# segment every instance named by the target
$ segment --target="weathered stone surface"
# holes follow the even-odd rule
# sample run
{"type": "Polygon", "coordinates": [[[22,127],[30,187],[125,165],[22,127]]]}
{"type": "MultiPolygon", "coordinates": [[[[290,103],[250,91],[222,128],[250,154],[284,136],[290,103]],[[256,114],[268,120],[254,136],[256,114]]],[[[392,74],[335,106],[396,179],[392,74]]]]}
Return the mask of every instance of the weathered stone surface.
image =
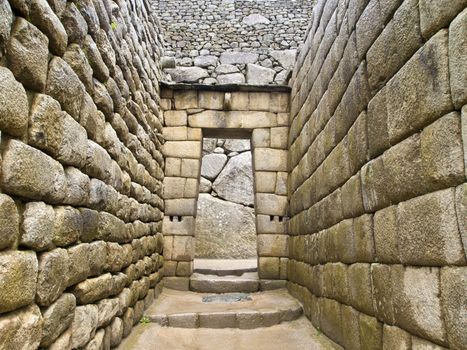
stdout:
{"type": "Polygon", "coordinates": [[[396,324],[412,333],[434,341],[444,343],[446,339],[445,327],[442,319],[441,310],[439,276],[439,268],[419,267],[408,267],[392,274],[393,281],[391,282],[395,285],[394,306],[394,311],[396,324]]]}
{"type": "Polygon", "coordinates": [[[100,330],[96,332],[95,336],[89,341],[83,349],[88,350],[99,350],[104,348],[105,344],[105,331],[104,329],[100,329],[100,330]]]}
{"type": "Polygon", "coordinates": [[[288,69],[293,69],[297,52],[297,50],[292,49],[294,50],[274,50],[270,51],[270,55],[274,58],[281,64],[283,68],[288,69]]]}
{"type": "Polygon", "coordinates": [[[266,85],[271,83],[274,81],[274,77],[276,73],[273,69],[262,67],[258,65],[254,64],[247,64],[246,79],[248,84],[259,85],[266,85]]]}
{"type": "Polygon", "coordinates": [[[41,306],[48,306],[58,299],[67,286],[67,275],[69,267],[69,258],[66,250],[58,248],[48,252],[43,253],[39,255],[39,268],[37,280],[37,285],[36,302],[41,306]]]}
{"type": "Polygon", "coordinates": [[[58,246],[66,246],[71,244],[77,241],[81,235],[82,229],[82,220],[81,215],[78,209],[71,207],[66,207],[55,207],[55,221],[53,233],[53,243],[58,246]]]}
{"type": "Polygon", "coordinates": [[[200,194],[198,202],[199,204],[195,235],[196,250],[197,257],[222,258],[226,259],[231,258],[249,258],[256,255],[256,236],[254,218],[254,209],[217,199],[207,194],[200,194]],[[230,215],[234,212],[237,215],[230,215]]]}
{"type": "Polygon", "coordinates": [[[234,152],[241,152],[246,151],[251,149],[250,142],[250,140],[232,139],[227,139],[222,147],[229,151],[234,152]]]}
{"type": "Polygon", "coordinates": [[[67,47],[68,39],[65,29],[57,16],[50,7],[46,0],[31,0],[30,7],[30,17],[33,24],[37,26],[40,30],[46,34],[49,39],[49,45],[52,52],[59,56],[63,55],[67,47]]]}
{"type": "Polygon", "coordinates": [[[445,267],[441,269],[440,279],[441,293],[441,300],[444,319],[446,323],[447,338],[449,343],[452,348],[457,348],[461,349],[467,342],[467,336],[464,331],[467,325],[467,316],[464,311],[467,307],[467,301],[465,297],[467,293],[467,271],[465,267],[445,267]]]}
{"type": "Polygon", "coordinates": [[[14,200],[10,197],[4,194],[0,194],[0,225],[2,232],[0,236],[0,250],[7,248],[14,244],[19,237],[19,216],[17,208],[14,200]]]}
{"type": "Polygon", "coordinates": [[[35,305],[32,305],[12,313],[0,316],[0,348],[5,349],[16,349],[20,350],[37,349],[41,340],[42,328],[43,322],[39,307],[35,305]]]}
{"type": "Polygon", "coordinates": [[[258,251],[258,256],[272,256],[283,257],[288,256],[288,235],[282,235],[268,234],[266,235],[258,235],[257,239],[258,251]]]}
{"type": "Polygon", "coordinates": [[[274,194],[258,193],[256,195],[256,211],[258,214],[271,215],[283,216],[287,216],[287,211],[288,207],[287,196],[279,196],[274,194]]]}
{"type": "Polygon", "coordinates": [[[6,251],[0,253],[0,289],[3,293],[0,293],[0,312],[8,312],[30,304],[34,301],[34,297],[36,292],[36,281],[38,269],[36,253],[28,251],[6,251]]]}
{"type": "Polygon", "coordinates": [[[95,305],[85,305],[76,307],[73,321],[71,326],[72,332],[71,345],[73,349],[83,347],[88,341],[94,337],[94,333],[96,329],[98,321],[98,307],[95,305]]]}
{"type": "Polygon", "coordinates": [[[211,66],[216,66],[217,62],[218,62],[218,58],[215,56],[209,55],[205,55],[207,56],[199,56],[194,59],[194,64],[195,66],[205,68],[211,66]]]}
{"type": "MultiPolygon", "coordinates": [[[[465,8],[455,19],[449,27],[449,54],[450,78],[451,92],[454,105],[458,110],[467,103],[467,88],[466,84],[467,78],[467,69],[465,66],[463,59],[467,54],[467,23],[467,11],[465,8]]],[[[459,1],[454,1],[448,6],[443,6],[439,4],[441,9],[437,14],[452,11],[453,14],[457,8],[461,8],[466,5],[464,0],[457,0],[459,1]]],[[[423,1],[429,6],[438,6],[427,1],[423,1]]]]}
{"type": "Polygon", "coordinates": [[[178,83],[184,82],[189,83],[195,83],[204,78],[208,77],[208,73],[205,69],[198,67],[176,67],[178,68],[164,70],[172,77],[172,80],[178,83]]]}
{"type": "Polygon", "coordinates": [[[97,304],[98,308],[98,323],[97,327],[101,327],[109,324],[112,319],[118,314],[120,306],[119,299],[117,298],[113,298],[111,299],[103,299],[97,304]]]}
{"type": "Polygon", "coordinates": [[[66,8],[61,18],[62,23],[66,32],[68,36],[68,41],[70,44],[73,43],[82,44],[86,36],[88,29],[87,24],[83,17],[74,3],[67,3],[66,8]]]}
{"type": "Polygon", "coordinates": [[[210,181],[203,177],[200,178],[199,192],[202,193],[210,193],[212,189],[212,185],[211,181],[210,181]]]}
{"type": "Polygon", "coordinates": [[[0,67],[0,84],[2,87],[2,93],[0,96],[0,129],[14,136],[20,136],[25,130],[27,126],[28,114],[28,102],[24,88],[16,81],[11,71],[6,68],[0,67]]]}
{"type": "Polygon", "coordinates": [[[223,64],[244,64],[255,63],[258,59],[259,55],[255,53],[239,52],[223,52],[220,57],[220,62],[223,64]]]}
{"type": "Polygon", "coordinates": [[[397,349],[406,350],[411,349],[411,338],[410,334],[399,328],[394,326],[390,326],[384,323],[383,328],[383,350],[397,349]]]}
{"type": "Polygon", "coordinates": [[[427,0],[420,0],[420,23],[423,36],[427,39],[436,33],[439,29],[447,27],[452,19],[465,8],[466,4],[465,0],[453,0],[455,1],[442,0],[434,2],[427,0]]]}
{"type": "Polygon", "coordinates": [[[252,164],[251,152],[245,152],[241,154],[230,158],[227,164],[220,174],[217,177],[213,184],[213,189],[218,195],[220,197],[228,201],[240,204],[251,206],[254,204],[252,164]]]}
{"type": "Polygon", "coordinates": [[[70,44],[67,49],[63,57],[64,61],[70,66],[80,79],[84,85],[88,93],[92,94],[94,91],[94,86],[92,77],[93,71],[87,59],[85,54],[78,44],[70,44]]]}
{"type": "Polygon", "coordinates": [[[218,74],[222,74],[237,73],[239,72],[239,68],[234,65],[230,64],[221,64],[216,67],[215,72],[218,74]]]}
{"type": "Polygon", "coordinates": [[[223,84],[242,84],[246,82],[245,77],[242,73],[230,73],[228,74],[223,74],[218,76],[217,79],[218,83],[222,85],[223,84]]]}
{"type": "Polygon", "coordinates": [[[78,284],[72,289],[72,293],[76,296],[77,302],[79,304],[86,304],[95,302],[108,296],[111,294],[111,290],[113,287],[113,282],[111,274],[108,273],[95,278],[88,279],[78,284]]]}
{"type": "Polygon", "coordinates": [[[440,191],[429,194],[401,203],[398,209],[398,217],[399,231],[405,234],[399,234],[398,246],[401,259],[404,264],[433,266],[449,264],[465,264],[465,256],[457,223],[454,204],[454,190],[448,189],[449,190],[440,191]],[[420,243],[425,248],[420,249],[420,243]]]}
{"type": "Polygon", "coordinates": [[[122,339],[123,335],[123,324],[122,319],[118,318],[120,317],[115,317],[111,325],[110,324],[111,337],[110,344],[112,348],[118,346],[120,343],[122,339]]]}
{"type": "Polygon", "coordinates": [[[40,344],[41,347],[48,347],[70,326],[73,320],[76,303],[74,294],[64,293],[60,298],[46,309],[43,313],[43,321],[44,319],[42,337],[40,344]]]}
{"type": "Polygon", "coordinates": [[[287,171],[287,151],[283,150],[270,149],[266,148],[258,148],[254,150],[254,162],[255,160],[254,169],[257,171],[287,171]]]}
{"type": "Polygon", "coordinates": [[[48,39],[39,29],[25,20],[19,17],[16,21],[11,33],[11,37],[7,49],[7,60],[10,68],[17,79],[26,87],[40,92],[44,90],[46,83],[48,63],[48,39]]]}
{"type": "Polygon", "coordinates": [[[80,110],[85,88],[74,71],[71,68],[65,61],[58,57],[55,57],[50,61],[46,89],[46,93],[60,102],[62,108],[70,114],[75,120],[79,120],[80,110]]]}
{"type": "Polygon", "coordinates": [[[91,253],[90,245],[85,243],[86,244],[79,244],[68,249],[69,262],[68,281],[67,286],[71,286],[86,279],[90,275],[91,253]]]}
{"type": "Polygon", "coordinates": [[[222,170],[227,162],[227,156],[223,154],[209,154],[202,157],[201,176],[202,176],[210,180],[214,180],[219,174],[222,170]]]}
{"type": "Polygon", "coordinates": [[[3,53],[5,46],[7,43],[10,36],[11,28],[14,19],[11,7],[8,1],[3,1],[0,5],[0,53],[3,53]]]}
{"type": "Polygon", "coordinates": [[[22,232],[20,244],[37,251],[47,250],[52,248],[53,231],[55,220],[55,212],[52,206],[47,205],[43,202],[30,202],[25,205],[23,213],[23,219],[21,225],[21,232],[22,232]]]}
{"type": "Polygon", "coordinates": [[[64,200],[63,201],[64,204],[79,206],[80,205],[85,205],[88,201],[90,184],[90,180],[88,176],[76,168],[72,167],[65,168],[66,182],[66,188],[67,188],[64,200]]]}

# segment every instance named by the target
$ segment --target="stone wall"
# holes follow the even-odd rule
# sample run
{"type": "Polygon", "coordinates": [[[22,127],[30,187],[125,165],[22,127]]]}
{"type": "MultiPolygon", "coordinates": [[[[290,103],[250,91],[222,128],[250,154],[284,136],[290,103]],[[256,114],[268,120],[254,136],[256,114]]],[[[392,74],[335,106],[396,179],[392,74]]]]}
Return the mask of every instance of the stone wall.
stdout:
{"type": "Polygon", "coordinates": [[[252,84],[287,84],[289,74],[293,67],[297,47],[303,41],[314,1],[298,0],[198,0],[194,2],[186,0],[153,0],[153,9],[160,17],[166,43],[165,54],[176,59],[177,68],[165,70],[175,82],[201,82],[207,84],[247,83],[252,84]]]}
{"type": "Polygon", "coordinates": [[[1,140],[0,223],[0,348],[6,350],[46,348],[51,349],[107,349],[117,346],[139,320],[154,297],[156,287],[162,276],[162,239],[161,235],[163,159],[156,132],[162,132],[158,105],[160,41],[158,25],[144,1],[80,0],[69,1],[21,0],[0,0],[0,119],[1,140]]]}
{"type": "Polygon", "coordinates": [[[309,33],[301,50],[293,76],[293,84],[289,141],[289,191],[291,218],[289,222],[289,289],[304,302],[306,313],[316,327],[347,349],[442,349],[465,349],[467,345],[467,318],[466,314],[467,276],[466,258],[467,238],[466,159],[467,129],[467,13],[465,0],[320,0],[315,7],[309,33]]]}
{"type": "Polygon", "coordinates": [[[195,233],[195,258],[243,259],[256,257],[256,235],[254,207],[253,177],[251,145],[249,139],[241,139],[203,138],[203,156],[201,162],[201,173],[195,233]]]}
{"type": "Polygon", "coordinates": [[[177,289],[188,290],[193,268],[193,261],[195,254],[195,226],[201,167],[203,136],[211,138],[213,133],[218,137],[242,137],[251,138],[252,155],[254,174],[254,184],[258,263],[258,271],[263,286],[282,285],[286,278],[288,249],[288,238],[285,228],[288,210],[287,195],[287,148],[289,93],[280,91],[216,91],[201,90],[201,86],[188,90],[176,90],[177,86],[167,86],[161,90],[161,105],[164,110],[164,122],[163,135],[166,141],[163,147],[163,153],[166,158],[164,185],[165,215],[163,223],[165,269],[165,285],[177,289]]]}

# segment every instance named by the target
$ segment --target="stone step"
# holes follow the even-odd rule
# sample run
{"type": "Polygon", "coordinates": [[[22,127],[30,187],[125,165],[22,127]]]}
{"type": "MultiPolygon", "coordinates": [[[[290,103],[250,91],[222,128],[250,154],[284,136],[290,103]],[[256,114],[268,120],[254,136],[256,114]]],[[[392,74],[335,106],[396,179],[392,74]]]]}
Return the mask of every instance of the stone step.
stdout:
{"type": "Polygon", "coordinates": [[[257,258],[253,259],[238,259],[234,260],[226,259],[194,259],[194,272],[196,273],[210,275],[225,276],[232,275],[236,276],[240,276],[245,273],[252,272],[257,272],[257,258]]]}
{"type": "Polygon", "coordinates": [[[197,273],[193,273],[190,279],[190,290],[203,293],[222,293],[245,292],[255,292],[260,290],[260,284],[257,272],[249,272],[238,276],[227,276],[209,275],[197,273]]]}
{"type": "Polygon", "coordinates": [[[302,315],[302,308],[299,302],[284,289],[254,293],[240,293],[212,294],[164,289],[156,301],[148,309],[145,314],[150,321],[165,326],[183,328],[231,328],[250,329],[262,327],[269,327],[283,322],[295,320],[302,315]]]}

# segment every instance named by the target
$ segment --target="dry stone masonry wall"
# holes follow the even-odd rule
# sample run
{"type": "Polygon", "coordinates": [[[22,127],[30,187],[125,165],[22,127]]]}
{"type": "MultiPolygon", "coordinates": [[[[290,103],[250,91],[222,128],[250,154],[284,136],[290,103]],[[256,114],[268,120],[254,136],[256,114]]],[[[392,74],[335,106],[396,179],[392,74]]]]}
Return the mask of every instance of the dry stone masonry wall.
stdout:
{"type": "Polygon", "coordinates": [[[162,184],[164,163],[157,134],[162,132],[159,110],[159,62],[161,44],[158,24],[145,1],[79,0],[70,1],[20,0],[0,0],[0,127],[1,133],[0,232],[0,349],[109,349],[118,345],[138,321],[155,296],[155,290],[163,275],[161,268],[163,263],[161,230],[163,213],[162,184]]]}
{"type": "Polygon", "coordinates": [[[195,233],[195,257],[200,258],[243,259],[256,257],[256,230],[255,225],[252,156],[250,139],[229,139],[203,138],[203,156],[201,162],[201,172],[195,233]]]}
{"type": "Polygon", "coordinates": [[[314,1],[296,0],[200,0],[195,2],[186,0],[153,0],[153,8],[160,18],[164,32],[166,55],[175,57],[177,68],[165,70],[175,82],[201,82],[207,84],[236,84],[240,83],[257,84],[286,84],[295,60],[296,48],[303,41],[314,1]]]}
{"type": "Polygon", "coordinates": [[[291,218],[289,222],[289,289],[303,301],[307,316],[327,335],[347,349],[465,349],[467,345],[467,318],[466,314],[467,276],[466,258],[467,238],[466,132],[467,128],[467,12],[465,0],[320,0],[315,7],[309,33],[301,50],[293,76],[293,83],[289,140],[289,189],[291,218]]]}
{"type": "Polygon", "coordinates": [[[195,225],[200,179],[203,135],[217,133],[220,138],[224,132],[245,132],[251,140],[254,175],[254,184],[258,262],[259,277],[263,280],[261,286],[282,285],[287,276],[288,237],[286,233],[285,224],[288,213],[287,198],[287,147],[289,92],[236,92],[184,90],[174,90],[170,88],[164,88],[161,93],[161,105],[164,110],[164,124],[163,135],[166,141],[163,147],[163,153],[166,158],[164,185],[165,215],[163,223],[165,268],[165,285],[172,288],[185,290],[189,289],[189,278],[193,271],[193,259],[195,255],[195,225]]]}

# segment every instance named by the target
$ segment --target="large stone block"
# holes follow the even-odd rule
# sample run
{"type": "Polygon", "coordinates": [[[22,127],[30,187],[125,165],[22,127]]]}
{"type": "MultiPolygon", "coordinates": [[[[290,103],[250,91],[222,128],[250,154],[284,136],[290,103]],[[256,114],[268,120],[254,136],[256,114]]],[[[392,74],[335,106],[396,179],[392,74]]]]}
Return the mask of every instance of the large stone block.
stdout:
{"type": "Polygon", "coordinates": [[[11,313],[0,316],[0,348],[5,349],[38,349],[41,339],[43,322],[40,310],[37,305],[32,305],[11,313]]]}
{"type": "Polygon", "coordinates": [[[343,332],[343,344],[345,349],[354,350],[358,350],[361,348],[360,343],[359,320],[359,315],[360,313],[350,306],[342,305],[341,308],[341,312],[343,332]]]}
{"type": "Polygon", "coordinates": [[[175,219],[171,220],[169,216],[165,216],[163,220],[162,232],[166,235],[185,235],[192,236],[194,235],[195,221],[195,217],[186,216],[182,216],[179,221],[175,219]]]}
{"type": "Polygon", "coordinates": [[[66,9],[64,11],[61,17],[62,23],[68,36],[68,41],[70,44],[73,43],[82,44],[84,40],[88,30],[87,24],[85,20],[74,3],[67,3],[66,9]]]}
{"type": "Polygon", "coordinates": [[[394,292],[393,288],[397,288],[397,285],[392,283],[392,274],[397,273],[397,269],[401,267],[397,265],[373,264],[371,266],[371,274],[373,299],[375,312],[376,317],[383,322],[389,324],[394,324],[394,292]]]}
{"type": "Polygon", "coordinates": [[[55,302],[43,311],[43,321],[44,319],[42,337],[40,344],[41,347],[49,347],[71,324],[73,320],[76,301],[73,294],[65,293],[55,302]]]}
{"type": "Polygon", "coordinates": [[[446,331],[442,316],[442,311],[440,299],[439,269],[431,267],[407,267],[404,269],[400,269],[395,273],[392,274],[393,293],[394,303],[394,313],[396,325],[405,329],[411,333],[419,336],[442,344],[446,344],[446,331]]]}
{"type": "Polygon", "coordinates": [[[427,40],[436,33],[440,29],[448,27],[450,22],[454,19],[454,17],[464,9],[467,4],[466,0],[455,0],[451,1],[447,0],[440,0],[435,2],[428,0],[420,0],[420,23],[423,36],[427,40]]]}
{"type": "Polygon", "coordinates": [[[374,315],[374,311],[372,295],[372,286],[371,279],[370,264],[361,263],[357,263],[349,266],[348,271],[348,278],[350,298],[350,302],[352,306],[358,310],[367,314],[368,315],[374,315]]]}
{"type": "Polygon", "coordinates": [[[456,217],[454,199],[454,189],[448,189],[429,194],[401,203],[398,208],[398,244],[401,261],[405,264],[415,265],[442,266],[448,264],[457,264],[464,265],[466,262],[456,217]]]}
{"type": "Polygon", "coordinates": [[[258,273],[260,278],[263,279],[279,279],[280,277],[280,259],[276,257],[261,257],[259,258],[258,259],[258,273]]]}
{"type": "Polygon", "coordinates": [[[49,41],[45,35],[37,28],[22,18],[18,16],[11,33],[11,38],[7,47],[7,59],[8,65],[17,79],[27,88],[40,92],[44,90],[46,83],[48,63],[48,45],[49,41]]]}
{"type": "Polygon", "coordinates": [[[202,159],[201,172],[201,176],[210,180],[215,180],[224,167],[227,162],[227,156],[224,154],[220,154],[212,153],[205,155],[202,159]]]}
{"type": "Polygon", "coordinates": [[[355,256],[358,262],[373,262],[375,259],[374,234],[373,233],[373,215],[366,214],[357,218],[355,218],[353,222],[354,234],[353,240],[355,256]]]}
{"type": "Polygon", "coordinates": [[[174,93],[175,109],[179,110],[190,109],[194,109],[198,108],[198,95],[197,91],[193,91],[189,90],[191,91],[174,91],[174,93]]]}
{"type": "Polygon", "coordinates": [[[0,237],[0,250],[7,248],[11,246],[16,242],[19,237],[19,216],[17,208],[14,200],[10,197],[4,194],[0,194],[0,226],[2,231],[0,237]]]}
{"type": "Polygon", "coordinates": [[[0,84],[2,87],[2,93],[0,96],[0,129],[14,136],[20,136],[26,131],[28,120],[28,102],[25,90],[21,84],[16,81],[11,71],[6,68],[0,67],[0,84]]]}
{"type": "Polygon", "coordinates": [[[6,251],[0,253],[0,291],[0,313],[8,312],[30,304],[34,301],[34,297],[36,292],[36,281],[38,269],[38,265],[36,253],[27,251],[6,251]]]}
{"type": "Polygon", "coordinates": [[[166,126],[173,126],[171,127],[178,126],[186,126],[187,124],[187,112],[183,110],[172,110],[168,111],[164,111],[164,119],[166,126]]]}
{"type": "Polygon", "coordinates": [[[58,151],[57,158],[61,163],[82,168],[83,168],[86,162],[87,152],[87,134],[85,128],[83,127],[69,115],[66,113],[62,113],[60,117],[60,123],[62,128],[63,136],[58,151]]]}
{"type": "Polygon", "coordinates": [[[397,206],[391,206],[378,211],[374,215],[374,231],[375,251],[378,261],[382,263],[399,263],[400,261],[398,246],[398,237],[399,235],[397,221],[397,206]]]}
{"type": "Polygon", "coordinates": [[[445,188],[459,184],[465,179],[463,150],[461,128],[461,122],[459,113],[453,112],[443,117],[424,129],[420,136],[421,142],[421,152],[423,169],[428,179],[434,188],[445,188]]]}
{"type": "Polygon", "coordinates": [[[97,237],[103,240],[112,242],[125,243],[131,240],[130,233],[126,226],[124,221],[113,215],[106,212],[100,212],[99,217],[97,229],[97,237]]]}
{"type": "MultiPolygon", "coordinates": [[[[463,105],[467,103],[467,88],[466,84],[467,78],[467,69],[463,57],[466,57],[467,53],[467,11],[465,8],[456,18],[449,27],[449,56],[450,76],[451,92],[454,105],[459,110],[463,105]]],[[[451,4],[448,6],[440,6],[443,10],[438,12],[437,14],[448,12],[456,13],[455,9],[460,9],[464,6],[466,6],[466,0],[457,0],[449,3],[451,4]]],[[[434,6],[428,1],[423,1],[430,6],[434,6]]]]}
{"type": "Polygon", "coordinates": [[[265,148],[256,148],[253,153],[254,165],[255,171],[287,171],[287,150],[281,150],[265,148]]]}
{"type": "Polygon", "coordinates": [[[171,199],[165,200],[165,215],[172,216],[196,216],[197,202],[193,197],[188,199],[171,199]]]}
{"type": "Polygon", "coordinates": [[[411,338],[410,334],[401,329],[397,327],[384,324],[383,327],[383,350],[391,350],[396,349],[403,350],[407,350],[411,349],[411,338]]]}
{"type": "Polygon", "coordinates": [[[368,148],[370,157],[374,158],[390,147],[387,120],[388,116],[386,87],[383,87],[368,104],[367,122],[367,126],[368,148]]]}
{"type": "Polygon", "coordinates": [[[83,225],[81,215],[79,210],[75,208],[69,206],[65,207],[60,206],[54,208],[55,214],[55,218],[53,234],[53,243],[57,246],[67,246],[77,241],[81,235],[83,225]]]}
{"type": "Polygon", "coordinates": [[[36,302],[41,306],[48,306],[58,299],[67,286],[68,278],[67,276],[69,267],[69,258],[66,250],[58,248],[48,252],[43,253],[39,255],[39,268],[37,280],[37,285],[36,302]]]}
{"type": "Polygon", "coordinates": [[[287,216],[288,206],[287,196],[279,196],[274,194],[258,193],[256,195],[256,211],[258,214],[271,215],[283,216],[287,216]]]}
{"type": "Polygon", "coordinates": [[[95,331],[97,327],[98,321],[98,307],[95,305],[85,305],[76,307],[73,321],[71,326],[72,334],[71,343],[71,347],[74,349],[82,347],[88,343],[88,341],[94,337],[95,331]]]}
{"type": "Polygon", "coordinates": [[[199,99],[199,108],[208,109],[212,109],[219,110],[223,109],[224,105],[224,97],[225,93],[221,92],[201,91],[198,93],[199,99]]]}
{"type": "Polygon", "coordinates": [[[46,93],[60,102],[62,109],[68,112],[74,119],[79,120],[80,110],[85,90],[84,86],[81,82],[76,74],[65,61],[58,57],[55,57],[50,61],[46,89],[46,93]]]}
{"type": "Polygon", "coordinates": [[[376,349],[382,349],[383,325],[376,318],[363,314],[359,314],[359,329],[361,344],[361,350],[365,349],[369,350],[376,349]]]}
{"type": "MultiPolygon", "coordinates": [[[[105,64],[99,51],[96,44],[90,35],[86,35],[83,45],[83,49],[91,66],[94,76],[102,82],[106,82],[109,77],[109,69],[105,64]]],[[[82,5],[79,2],[78,5],[82,5]]]]}
{"type": "Polygon", "coordinates": [[[274,113],[258,111],[246,111],[242,112],[236,111],[221,111],[207,110],[202,112],[190,115],[188,118],[188,126],[196,128],[216,128],[214,129],[223,128],[233,129],[248,128],[246,129],[272,127],[277,126],[277,115],[274,113]]]}
{"type": "Polygon", "coordinates": [[[46,0],[32,0],[30,4],[30,14],[32,23],[38,27],[42,32],[46,34],[49,39],[49,46],[52,52],[58,56],[62,56],[66,49],[68,42],[68,36],[60,20],[51,8],[46,0]]]}
{"type": "Polygon", "coordinates": [[[53,247],[52,241],[53,239],[53,232],[55,220],[55,212],[52,206],[47,205],[42,202],[27,202],[23,212],[23,219],[21,225],[21,232],[22,232],[20,244],[27,247],[38,251],[50,249],[53,247]]]}
{"type": "Polygon", "coordinates": [[[419,21],[418,1],[414,0],[405,0],[395,13],[393,18],[385,28],[381,34],[367,53],[368,77],[371,90],[375,92],[381,88],[406,62],[422,44],[422,40],[419,21]]]}
{"type": "Polygon", "coordinates": [[[165,157],[184,158],[198,159],[201,158],[201,142],[197,141],[168,141],[162,146],[162,151],[165,157]]]}
{"type": "Polygon", "coordinates": [[[68,249],[67,250],[69,258],[69,264],[68,281],[67,285],[71,286],[86,279],[91,273],[91,265],[93,263],[90,258],[96,258],[92,254],[93,250],[92,250],[90,245],[86,243],[82,244],[79,244],[68,249]]]}
{"type": "Polygon", "coordinates": [[[111,293],[114,286],[114,281],[110,273],[107,273],[98,277],[88,279],[80,283],[73,287],[71,291],[75,296],[78,304],[85,304],[92,303],[104,298],[108,297],[111,293]]]}
{"type": "Polygon", "coordinates": [[[341,304],[334,300],[325,298],[319,298],[320,306],[320,325],[323,332],[325,334],[339,344],[343,344],[343,332],[342,323],[341,308],[341,304]]]}
{"type": "Polygon", "coordinates": [[[258,234],[283,234],[287,233],[287,220],[281,220],[277,217],[273,217],[271,221],[271,215],[265,215],[258,214],[256,217],[256,230],[258,234]]]}
{"type": "Polygon", "coordinates": [[[288,235],[265,234],[267,235],[257,235],[258,252],[258,256],[263,256],[284,257],[288,256],[288,235]]]}
{"type": "Polygon", "coordinates": [[[448,35],[447,30],[442,30],[429,40],[407,63],[387,85],[387,93],[392,97],[387,100],[388,106],[388,130],[390,141],[393,144],[422,128],[453,109],[450,93],[448,53],[448,35]]]}
{"type": "Polygon", "coordinates": [[[467,343],[467,336],[464,331],[467,326],[467,314],[464,312],[467,308],[467,301],[465,297],[467,294],[467,268],[465,267],[445,267],[441,269],[440,279],[441,295],[441,300],[444,319],[446,324],[447,338],[451,348],[460,349],[467,343]]]}

